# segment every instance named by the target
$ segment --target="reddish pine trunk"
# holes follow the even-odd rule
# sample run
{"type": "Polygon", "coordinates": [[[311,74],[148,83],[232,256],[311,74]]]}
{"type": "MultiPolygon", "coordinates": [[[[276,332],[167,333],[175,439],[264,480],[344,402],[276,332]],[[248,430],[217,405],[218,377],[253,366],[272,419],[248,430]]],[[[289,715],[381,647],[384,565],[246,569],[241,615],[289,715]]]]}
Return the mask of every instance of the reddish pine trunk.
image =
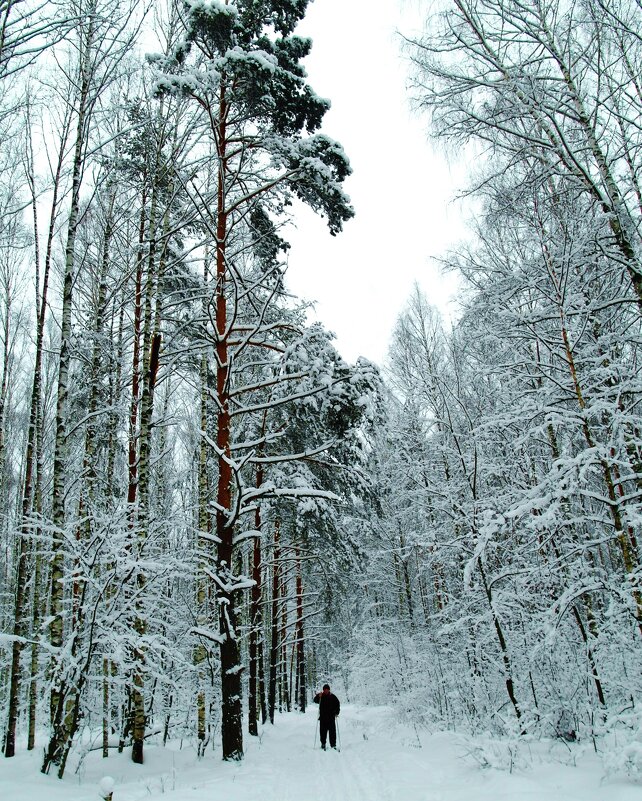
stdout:
{"type": "Polygon", "coordinates": [[[220,581],[217,591],[217,603],[219,615],[222,710],[222,748],[224,760],[240,760],[243,756],[242,716],[241,698],[242,694],[240,654],[235,616],[235,593],[224,588],[233,583],[233,539],[234,529],[231,523],[233,473],[231,465],[231,428],[228,347],[226,283],[227,265],[226,261],[227,215],[225,211],[227,166],[226,145],[226,128],[227,106],[224,87],[225,80],[223,75],[218,128],[219,168],[217,198],[217,232],[216,255],[217,290],[215,302],[217,371],[216,386],[218,403],[217,426],[218,470],[216,532],[219,539],[217,551],[217,571],[220,581]]]}

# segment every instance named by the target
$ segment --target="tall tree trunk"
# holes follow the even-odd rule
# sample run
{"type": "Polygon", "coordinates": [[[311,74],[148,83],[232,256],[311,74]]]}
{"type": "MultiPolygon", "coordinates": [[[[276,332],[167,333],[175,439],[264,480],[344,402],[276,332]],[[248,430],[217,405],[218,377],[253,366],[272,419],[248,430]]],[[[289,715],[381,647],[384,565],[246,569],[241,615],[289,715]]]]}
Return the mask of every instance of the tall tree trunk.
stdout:
{"type": "MultiPolygon", "coordinates": [[[[642,594],[635,586],[633,576],[639,567],[637,554],[632,545],[636,542],[635,535],[631,527],[625,528],[616,491],[616,483],[611,466],[603,456],[598,456],[608,496],[607,506],[615,529],[617,542],[619,546],[625,571],[632,580],[633,587],[632,592],[636,605],[638,629],[642,635],[642,594]]],[[[575,359],[570,343],[563,314],[560,307],[562,334],[565,350],[565,354],[582,420],[582,431],[588,447],[592,450],[596,449],[596,440],[593,434],[588,420],[587,409],[575,363],[575,359]]]]}
{"type": "MultiPolygon", "coordinates": [[[[598,698],[601,705],[605,706],[605,698],[601,680],[598,671],[596,659],[592,648],[579,610],[577,604],[573,604],[572,609],[573,617],[580,633],[581,638],[585,645],[587,658],[598,698]]],[[[546,430],[554,461],[560,459],[560,450],[555,432],[552,424],[548,423],[546,430]]],[[[563,558],[555,538],[551,536],[550,543],[557,564],[561,566],[565,565],[565,561],[563,558]]],[[[537,352],[537,358],[539,364],[539,346],[537,352]]],[[[563,502],[566,507],[568,503],[564,498],[563,502]]],[[[542,553],[543,558],[547,559],[546,553],[542,553]]],[[[564,573],[567,574],[568,570],[564,568],[564,573]]]]}
{"type": "Polygon", "coordinates": [[[296,607],[297,611],[296,634],[297,670],[298,707],[301,712],[305,712],[307,697],[306,674],[305,644],[304,635],[303,584],[299,546],[295,547],[296,571],[296,607]]]}
{"type": "MultiPolygon", "coordinates": [[[[257,736],[259,712],[263,702],[259,697],[260,687],[259,675],[262,671],[262,666],[260,660],[260,647],[263,637],[263,630],[261,610],[262,599],[261,564],[261,538],[257,535],[253,539],[252,558],[252,578],[254,583],[251,592],[250,615],[249,650],[248,721],[249,735],[257,736]]],[[[256,532],[261,532],[261,506],[257,503],[254,523],[256,532]]],[[[259,489],[263,483],[263,470],[260,463],[256,470],[256,485],[259,489]]]]}
{"type": "MultiPolygon", "coordinates": [[[[197,549],[204,552],[198,558],[205,562],[211,549],[210,530],[210,516],[208,510],[209,487],[207,449],[205,437],[201,437],[199,441],[198,473],[197,477],[198,507],[198,527],[199,535],[197,549]]],[[[197,731],[199,756],[203,756],[206,739],[206,706],[205,679],[203,667],[206,657],[206,650],[202,642],[198,642],[194,649],[194,661],[198,677],[197,712],[197,731]]],[[[200,398],[201,414],[201,431],[208,432],[208,373],[206,356],[202,355],[200,371],[201,389],[200,398]]],[[[207,586],[204,573],[199,569],[196,584],[197,623],[204,626],[207,621],[207,586]]]]}
{"type": "Polygon", "coordinates": [[[221,79],[221,91],[218,117],[217,142],[219,164],[217,194],[216,259],[217,284],[215,302],[216,339],[215,343],[216,365],[216,390],[218,406],[216,435],[218,470],[216,523],[216,534],[219,540],[217,550],[217,605],[219,615],[222,720],[221,725],[223,760],[241,760],[243,755],[242,710],[242,692],[240,654],[236,620],[235,601],[234,582],[232,503],[233,475],[231,459],[230,369],[229,359],[227,293],[227,254],[228,218],[226,213],[228,160],[227,151],[227,124],[228,106],[225,87],[226,83],[224,74],[221,79]]]}
{"type": "MultiPolygon", "coordinates": [[[[150,254],[146,294],[144,333],[144,359],[143,363],[144,385],[141,400],[139,450],[139,457],[137,535],[136,550],[138,557],[142,558],[148,535],[151,510],[149,492],[150,487],[152,422],[154,406],[154,393],[160,355],[161,335],[158,329],[152,333],[152,299],[155,289],[154,249],[150,247],[150,254]]],[[[132,695],[133,713],[133,728],[132,759],[135,763],[142,764],[146,721],[145,700],[145,656],[142,642],[146,633],[146,623],[142,606],[142,592],[146,583],[146,576],[141,568],[137,573],[137,609],[134,627],[138,641],[134,651],[134,674],[132,695]]]]}
{"type": "MultiPolygon", "coordinates": [[[[503,630],[493,602],[492,591],[487,581],[481,558],[477,558],[477,563],[491,614],[496,632],[504,667],[504,676],[507,693],[514,709],[517,720],[521,724],[522,713],[515,694],[513,676],[513,672],[507,645],[503,630]]],[[[525,735],[525,730],[522,729],[521,733],[525,735]]]]}
{"type": "MultiPolygon", "coordinates": [[[[5,740],[5,757],[14,756],[21,680],[20,656],[26,631],[26,591],[27,551],[28,543],[33,534],[31,517],[35,501],[37,511],[41,472],[39,468],[39,437],[41,430],[41,402],[42,366],[45,317],[47,305],[49,279],[61,185],[61,176],[65,150],[71,121],[70,111],[63,121],[57,158],[44,268],[42,291],[37,285],[36,296],[37,320],[33,375],[22,494],[22,511],[16,575],[16,590],[14,612],[14,622],[9,697],[9,710],[5,740]]],[[[33,744],[35,725],[35,675],[32,669],[32,694],[29,716],[34,728],[30,727],[29,742],[33,744]]],[[[31,188],[34,219],[34,241],[38,242],[35,184],[30,168],[28,182],[31,188]]],[[[38,647],[35,642],[32,646],[32,668],[38,662],[38,647]]],[[[39,610],[34,606],[34,632],[37,631],[39,610]]],[[[42,566],[42,558],[36,557],[36,566],[42,566]]],[[[36,580],[41,581],[41,575],[36,569],[36,580]]],[[[39,253],[36,249],[35,258],[38,263],[39,253]]]]}
{"type": "Polygon", "coordinates": [[[405,540],[400,526],[399,531],[400,567],[403,580],[403,584],[408,611],[410,627],[412,630],[414,627],[414,607],[408,563],[409,557],[405,540]]]}
{"type": "Polygon", "coordinates": [[[264,651],[265,634],[263,629],[262,635],[259,641],[258,646],[259,681],[259,694],[261,718],[262,725],[265,725],[268,719],[268,714],[266,698],[265,656],[264,651]]]}
{"type": "MultiPolygon", "coordinates": [[[[119,416],[115,409],[120,398],[121,387],[125,304],[121,299],[120,310],[118,317],[117,334],[114,330],[114,317],[111,322],[111,340],[116,342],[116,353],[112,361],[113,368],[109,372],[109,390],[107,432],[106,481],[105,492],[110,508],[113,508],[114,501],[117,496],[117,488],[115,479],[115,468],[118,445],[118,436],[119,416]]],[[[117,674],[116,663],[104,653],[102,674],[103,690],[103,758],[107,758],[109,754],[109,736],[112,730],[112,717],[113,701],[111,689],[113,677],[117,674]]],[[[115,587],[109,587],[106,596],[106,603],[110,602],[115,592],[115,587]]],[[[112,571],[114,566],[112,562],[106,569],[112,571]]]]}
{"type": "MultiPolygon", "coordinates": [[[[208,449],[205,436],[200,436],[199,443],[197,484],[198,506],[198,531],[197,548],[200,560],[204,566],[211,558],[212,545],[211,534],[211,517],[209,511],[209,499],[210,487],[208,449]]],[[[197,732],[199,756],[203,756],[206,745],[207,715],[204,664],[207,654],[201,637],[194,649],[194,663],[197,670],[198,681],[197,708],[197,732]]],[[[208,435],[210,428],[208,407],[211,388],[207,355],[203,354],[200,360],[200,423],[201,431],[208,435]]],[[[209,601],[208,584],[205,574],[199,565],[196,584],[197,624],[206,625],[209,619],[210,606],[209,601]]],[[[207,299],[210,273],[210,258],[207,250],[203,264],[203,281],[204,293],[202,309],[203,321],[208,319],[207,299]]]]}
{"type": "Polygon", "coordinates": [[[268,708],[269,721],[273,724],[276,706],[278,675],[278,668],[280,657],[279,624],[279,600],[280,572],[279,568],[280,558],[280,548],[279,544],[280,522],[277,517],[274,526],[274,532],[272,562],[272,591],[271,614],[271,633],[269,659],[268,708]]]}
{"type": "MultiPolygon", "coordinates": [[[[598,456],[599,461],[608,497],[607,507],[616,533],[616,539],[619,546],[625,571],[632,585],[632,594],[636,604],[636,614],[638,629],[642,634],[642,594],[635,585],[634,575],[639,568],[639,557],[637,553],[635,535],[630,525],[625,527],[622,517],[612,468],[606,458],[598,456]]],[[[580,414],[582,432],[587,445],[592,450],[596,450],[596,440],[590,426],[587,406],[567,327],[561,283],[555,261],[548,249],[542,230],[542,249],[549,276],[555,289],[557,307],[560,320],[560,328],[564,349],[564,354],[580,414]]],[[[638,289],[642,294],[642,276],[638,275],[638,289]]]]}
{"type": "MultiPolygon", "coordinates": [[[[161,342],[161,333],[156,333],[152,341],[148,364],[145,373],[145,389],[141,400],[140,467],[139,487],[140,493],[139,508],[143,510],[144,522],[139,520],[137,531],[137,553],[140,559],[146,543],[149,518],[149,477],[151,442],[151,419],[153,411],[153,396],[158,367],[161,342]]],[[[143,751],[146,722],[145,699],[145,655],[143,642],[147,628],[140,599],[146,583],[146,576],[140,568],[137,574],[137,588],[138,592],[137,611],[134,626],[138,641],[134,651],[135,662],[132,695],[133,717],[132,761],[138,764],[143,764],[143,751]]]]}
{"type": "MultiPolygon", "coordinates": [[[[97,418],[101,388],[100,374],[104,353],[102,344],[107,305],[107,281],[110,251],[114,222],[113,214],[116,195],[115,186],[109,190],[108,196],[101,258],[93,344],[89,383],[90,393],[87,411],[88,422],[85,437],[83,465],[83,483],[79,506],[79,520],[84,522],[84,531],[81,532],[81,523],[77,528],[77,538],[90,541],[92,526],[91,519],[96,490],[95,471],[94,467],[98,448],[98,427],[97,418]]],[[[109,718],[109,660],[103,659],[103,757],[108,756],[109,718]]],[[[74,619],[79,615],[80,583],[76,578],[73,585],[74,619]]],[[[109,421],[106,427],[109,431],[109,421]]],[[[108,592],[105,601],[109,599],[108,592]]]]}
{"type": "Polygon", "coordinates": [[[287,635],[288,621],[287,584],[287,577],[284,570],[281,577],[280,596],[280,605],[281,627],[280,635],[281,651],[280,663],[281,691],[282,706],[279,708],[291,712],[291,704],[290,681],[288,675],[287,635]]]}
{"type": "MultiPolygon", "coordinates": [[[[50,585],[50,648],[59,657],[63,642],[64,563],[65,499],[66,469],[69,458],[67,431],[69,376],[71,361],[72,308],[75,262],[76,235],[79,221],[80,197],[89,108],[89,96],[96,15],[96,0],[92,0],[87,14],[88,30],[82,42],[78,112],[72,172],[71,199],[65,251],[65,261],[56,412],[55,439],[52,484],[52,551],[50,585]]],[[[70,733],[68,728],[69,716],[77,706],[73,699],[74,689],[67,686],[61,672],[61,665],[54,665],[50,703],[52,732],[41,770],[46,774],[52,764],[63,767],[62,759],[70,733]]]]}
{"type": "Polygon", "coordinates": [[[145,239],[147,209],[146,208],[147,198],[146,185],[144,185],[141,200],[141,212],[140,216],[134,292],[133,350],[132,357],[132,389],[129,418],[128,453],[128,490],[127,501],[130,512],[130,520],[135,520],[135,505],[137,498],[138,476],[138,418],[140,398],[140,357],[143,311],[143,273],[144,269],[143,246],[145,239]]]}

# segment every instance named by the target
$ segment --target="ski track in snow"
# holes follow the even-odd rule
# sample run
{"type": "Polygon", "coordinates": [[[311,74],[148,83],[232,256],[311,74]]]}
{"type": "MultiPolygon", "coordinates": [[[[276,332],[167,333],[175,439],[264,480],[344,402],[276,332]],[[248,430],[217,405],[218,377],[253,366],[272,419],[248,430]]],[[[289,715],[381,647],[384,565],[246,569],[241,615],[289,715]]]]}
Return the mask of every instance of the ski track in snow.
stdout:
{"type": "Polygon", "coordinates": [[[267,725],[257,739],[245,735],[246,756],[242,763],[223,763],[217,750],[210,749],[203,759],[198,759],[191,746],[166,748],[148,742],[143,766],[133,766],[127,753],[102,760],[99,750],[88,755],[77,774],[72,760],[63,781],[39,774],[42,741],[34,752],[21,751],[12,760],[0,759],[0,801],[99,801],[98,782],[107,774],[115,779],[114,801],[300,801],[641,801],[641,784],[623,777],[604,779],[600,760],[586,749],[577,748],[575,755],[578,767],[563,764],[550,753],[558,745],[541,743],[529,745],[531,765],[513,772],[480,768],[473,760],[464,758],[469,747],[451,733],[418,733],[397,723],[389,709],[344,705],[339,721],[341,752],[321,750],[317,732],[315,745],[316,706],[303,715],[296,713],[279,715],[275,726],[267,725]]]}

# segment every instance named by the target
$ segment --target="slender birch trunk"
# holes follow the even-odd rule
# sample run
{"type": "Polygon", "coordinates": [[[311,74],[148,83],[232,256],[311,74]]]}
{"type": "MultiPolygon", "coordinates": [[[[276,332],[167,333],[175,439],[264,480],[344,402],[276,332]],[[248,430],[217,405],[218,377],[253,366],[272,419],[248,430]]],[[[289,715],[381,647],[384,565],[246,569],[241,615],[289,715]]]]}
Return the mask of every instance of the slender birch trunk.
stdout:
{"type": "MultiPolygon", "coordinates": [[[[65,148],[71,123],[70,112],[63,121],[57,158],[41,290],[37,282],[36,295],[37,320],[34,365],[22,495],[22,511],[17,563],[14,623],[10,680],[8,721],[5,739],[5,757],[12,757],[15,753],[15,742],[21,681],[20,656],[26,631],[26,614],[27,546],[34,533],[31,517],[35,503],[37,513],[41,508],[40,498],[41,460],[41,395],[44,330],[53,247],[61,190],[61,179],[65,148]]],[[[35,736],[36,685],[35,672],[38,662],[38,647],[35,641],[32,647],[31,670],[30,726],[28,742],[32,748],[35,736]]],[[[34,217],[34,230],[36,273],[39,278],[39,262],[37,208],[32,158],[29,157],[28,182],[32,196],[32,209],[34,217]]],[[[36,556],[35,592],[39,592],[40,582],[42,578],[42,557],[36,556]]],[[[33,629],[37,633],[39,622],[39,598],[34,596],[34,612],[33,629]]]]}
{"type": "MultiPolygon", "coordinates": [[[[636,544],[635,535],[631,526],[625,526],[622,517],[616,489],[616,483],[611,466],[603,456],[598,456],[598,458],[607,492],[608,500],[607,506],[612,520],[625,571],[633,583],[635,574],[639,566],[637,554],[634,548],[636,544]]],[[[564,345],[565,355],[582,420],[582,430],[587,446],[592,450],[596,450],[596,440],[590,426],[587,413],[587,408],[573,354],[562,309],[560,305],[561,328],[564,345]]],[[[642,593],[634,586],[632,590],[632,594],[636,604],[638,629],[642,635],[642,593]]]]}
{"type": "MultiPolygon", "coordinates": [[[[80,196],[89,110],[89,95],[91,80],[91,60],[93,52],[96,8],[96,0],[92,1],[88,10],[88,31],[82,42],[78,111],[72,170],[71,201],[67,230],[58,375],[54,455],[53,460],[52,523],[53,531],[50,588],[50,646],[54,654],[60,653],[63,642],[65,500],[66,466],[68,462],[67,426],[69,379],[71,356],[72,310],[76,237],[79,220],[80,196]]],[[[41,771],[47,774],[52,764],[60,766],[69,734],[66,724],[69,700],[73,708],[77,706],[68,696],[74,689],[67,687],[58,665],[54,669],[50,699],[50,711],[52,723],[52,733],[41,771]]]]}
{"type": "MultiPolygon", "coordinates": [[[[157,191],[153,191],[152,208],[150,215],[150,243],[145,294],[143,333],[143,387],[140,404],[140,423],[138,457],[138,493],[136,523],[136,555],[140,558],[145,547],[149,531],[150,509],[149,489],[150,485],[152,421],[154,406],[154,393],[160,353],[161,335],[153,319],[153,303],[156,292],[157,268],[155,255],[157,191]]],[[[143,641],[146,633],[147,625],[140,600],[146,583],[144,571],[137,569],[137,607],[136,618],[133,625],[138,641],[134,653],[134,671],[132,695],[133,723],[132,761],[142,765],[146,721],[145,700],[145,657],[143,641]]]]}

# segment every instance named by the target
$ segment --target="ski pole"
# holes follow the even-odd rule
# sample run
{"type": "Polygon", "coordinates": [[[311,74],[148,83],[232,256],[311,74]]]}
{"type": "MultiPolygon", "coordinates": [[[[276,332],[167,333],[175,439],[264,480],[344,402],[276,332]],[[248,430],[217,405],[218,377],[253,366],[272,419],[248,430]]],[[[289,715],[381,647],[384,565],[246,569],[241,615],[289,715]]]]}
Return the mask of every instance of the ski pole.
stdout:
{"type": "Polygon", "coordinates": [[[339,728],[338,719],[338,715],[335,719],[335,723],[337,738],[337,742],[338,750],[340,753],[341,749],[341,741],[339,728]]]}
{"type": "Polygon", "coordinates": [[[318,725],[317,726],[319,718],[315,723],[315,729],[314,740],[313,749],[316,749],[316,740],[318,725]]]}

